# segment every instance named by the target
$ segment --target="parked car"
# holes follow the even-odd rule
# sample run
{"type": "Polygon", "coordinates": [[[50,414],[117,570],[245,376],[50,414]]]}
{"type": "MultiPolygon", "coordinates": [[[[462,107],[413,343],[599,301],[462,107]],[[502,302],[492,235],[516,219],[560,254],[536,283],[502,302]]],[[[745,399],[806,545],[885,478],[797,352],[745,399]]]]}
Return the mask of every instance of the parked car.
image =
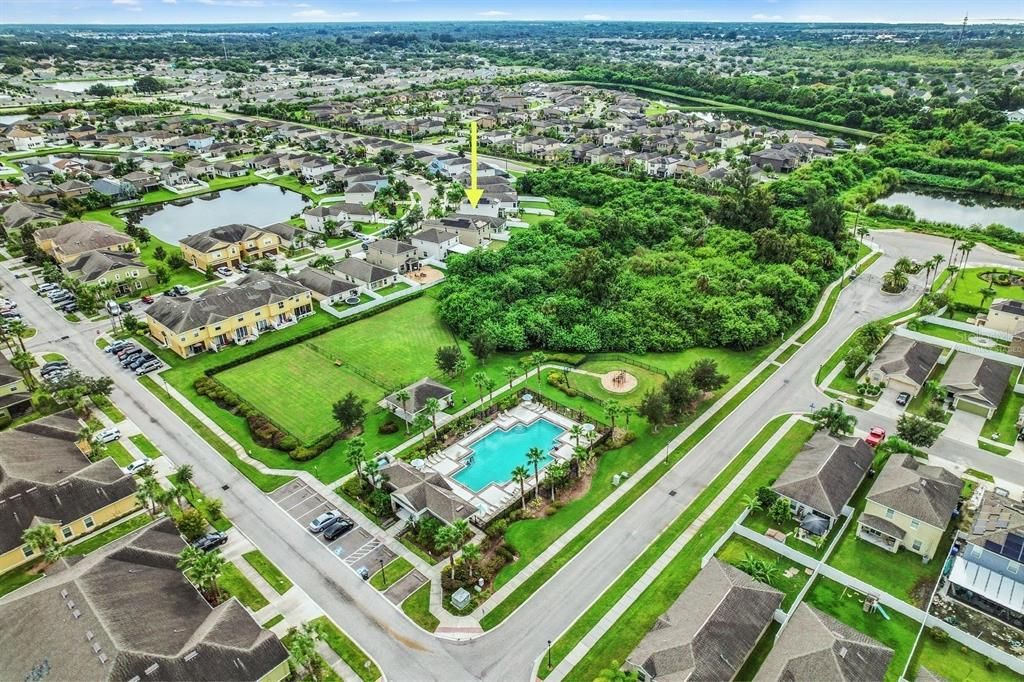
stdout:
{"type": "Polygon", "coordinates": [[[96,433],[93,438],[94,441],[100,443],[109,443],[121,439],[121,433],[117,427],[109,427],[96,433]]]}
{"type": "Polygon", "coordinates": [[[192,543],[193,546],[202,551],[207,552],[211,551],[216,548],[225,544],[229,540],[225,532],[213,531],[200,538],[192,543]]]}
{"type": "Polygon", "coordinates": [[[141,350],[138,346],[132,343],[128,343],[123,347],[116,351],[114,354],[117,359],[120,360],[132,353],[137,352],[141,350]]]}
{"type": "Polygon", "coordinates": [[[243,263],[240,263],[237,268],[240,272],[244,273],[248,273],[250,272],[250,268],[247,264],[243,263]]]}
{"type": "Polygon", "coordinates": [[[310,522],[309,526],[309,530],[315,534],[319,533],[336,520],[342,517],[341,511],[336,510],[331,510],[323,513],[310,522]]]}
{"type": "Polygon", "coordinates": [[[54,290],[58,288],[58,285],[53,283],[44,283],[38,286],[37,293],[39,296],[43,296],[54,290]]]}
{"type": "Polygon", "coordinates": [[[229,277],[233,275],[232,270],[226,266],[219,266],[216,270],[217,274],[223,277],[229,277]]]}
{"type": "Polygon", "coordinates": [[[45,381],[56,381],[71,373],[69,368],[57,368],[45,372],[41,372],[41,378],[45,381]]]}
{"type": "Polygon", "coordinates": [[[134,475],[151,466],[149,460],[143,459],[139,459],[132,462],[124,468],[124,472],[131,475],[134,475]]]}
{"type": "Polygon", "coordinates": [[[129,367],[130,364],[143,355],[144,351],[141,349],[136,349],[135,351],[125,356],[120,362],[121,366],[125,368],[129,367]]]}
{"type": "Polygon", "coordinates": [[[65,360],[57,360],[53,361],[47,362],[41,367],[41,372],[46,372],[51,369],[64,368],[69,367],[69,362],[65,360]]]}
{"type": "Polygon", "coordinates": [[[57,307],[58,310],[66,314],[78,311],[78,307],[77,303],[73,300],[72,300],[57,307]]]}
{"type": "Polygon", "coordinates": [[[911,397],[908,392],[900,392],[896,399],[896,404],[901,406],[905,406],[909,401],[911,397]]]}
{"type": "Polygon", "coordinates": [[[132,306],[130,302],[120,302],[119,305],[120,310],[124,312],[128,312],[132,310],[132,306]]]}
{"type": "Polygon", "coordinates": [[[168,289],[163,292],[163,295],[169,297],[176,297],[180,295],[173,289],[168,289]]]}
{"type": "Polygon", "coordinates": [[[143,352],[132,357],[125,367],[133,371],[139,367],[156,358],[151,354],[143,352]]]}
{"type": "Polygon", "coordinates": [[[130,342],[126,340],[116,340],[103,349],[105,353],[114,353],[120,350],[126,346],[130,345],[130,342]]]}
{"type": "Polygon", "coordinates": [[[346,518],[339,518],[323,529],[323,536],[325,540],[332,541],[350,531],[355,526],[354,522],[346,518]]]}
{"type": "Polygon", "coordinates": [[[880,427],[871,427],[868,435],[865,439],[865,441],[870,447],[875,447],[881,443],[886,437],[886,431],[880,427]]]}
{"type": "Polygon", "coordinates": [[[136,374],[140,376],[156,370],[162,366],[162,362],[155,358],[148,361],[135,369],[136,374]]]}
{"type": "Polygon", "coordinates": [[[141,297],[141,299],[142,303],[146,304],[150,304],[154,302],[154,298],[149,295],[145,295],[141,297]]]}
{"type": "Polygon", "coordinates": [[[190,288],[186,286],[182,285],[174,285],[173,290],[180,296],[187,296],[190,292],[190,288]]]}

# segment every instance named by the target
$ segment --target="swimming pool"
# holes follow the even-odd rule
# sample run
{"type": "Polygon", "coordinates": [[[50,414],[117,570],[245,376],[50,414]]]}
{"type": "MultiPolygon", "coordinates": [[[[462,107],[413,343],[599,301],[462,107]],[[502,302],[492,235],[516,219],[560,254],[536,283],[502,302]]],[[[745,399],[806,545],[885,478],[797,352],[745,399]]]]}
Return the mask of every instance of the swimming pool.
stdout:
{"type": "Polygon", "coordinates": [[[532,448],[538,448],[546,454],[541,463],[541,467],[552,459],[548,454],[558,436],[563,433],[564,429],[544,419],[540,419],[528,425],[520,424],[508,430],[496,429],[471,445],[471,453],[464,458],[466,466],[452,476],[460,484],[477,493],[491,483],[504,484],[512,479],[511,471],[518,465],[526,465],[533,474],[533,467],[527,464],[526,454],[532,448]]]}

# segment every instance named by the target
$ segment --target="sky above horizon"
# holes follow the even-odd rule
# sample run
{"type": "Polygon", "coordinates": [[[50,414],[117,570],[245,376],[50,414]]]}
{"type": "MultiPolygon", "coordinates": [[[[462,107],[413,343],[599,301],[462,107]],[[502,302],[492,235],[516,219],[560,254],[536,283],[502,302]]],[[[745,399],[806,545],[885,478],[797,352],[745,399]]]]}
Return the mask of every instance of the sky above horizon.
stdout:
{"type": "Polygon", "coordinates": [[[498,20],[647,21],[798,22],[959,23],[969,7],[971,23],[1024,22],[1024,4],[1019,0],[902,0],[862,0],[854,3],[847,0],[731,0],[692,0],[686,3],[645,0],[563,0],[555,4],[547,0],[492,1],[420,0],[149,0],[0,0],[0,23],[127,24],[280,23],[310,22],[411,21],[494,21],[498,20]]]}

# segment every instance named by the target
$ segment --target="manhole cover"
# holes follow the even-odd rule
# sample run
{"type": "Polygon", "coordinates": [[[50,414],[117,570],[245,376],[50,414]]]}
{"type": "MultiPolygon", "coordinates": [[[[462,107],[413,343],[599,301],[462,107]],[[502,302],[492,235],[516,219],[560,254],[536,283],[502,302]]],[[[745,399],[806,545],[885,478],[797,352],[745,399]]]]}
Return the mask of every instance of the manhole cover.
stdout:
{"type": "Polygon", "coordinates": [[[677,493],[677,491],[673,489],[668,492],[669,496],[675,496],[677,493]]]}

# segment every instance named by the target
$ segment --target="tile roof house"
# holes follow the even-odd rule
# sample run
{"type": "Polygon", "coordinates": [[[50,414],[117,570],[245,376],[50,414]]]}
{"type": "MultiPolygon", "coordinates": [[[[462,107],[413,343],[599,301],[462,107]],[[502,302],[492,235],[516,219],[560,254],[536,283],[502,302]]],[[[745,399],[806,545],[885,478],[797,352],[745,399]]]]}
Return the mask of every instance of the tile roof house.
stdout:
{"type": "Polygon", "coordinates": [[[402,460],[397,460],[381,468],[380,473],[384,482],[384,488],[390,493],[393,509],[401,516],[410,516],[416,520],[428,513],[440,521],[450,524],[459,519],[470,519],[478,510],[468,501],[463,499],[456,494],[444,477],[433,471],[421,471],[402,460]]]}
{"type": "Polygon", "coordinates": [[[1012,366],[998,361],[961,351],[956,353],[948,365],[942,379],[942,385],[952,399],[954,408],[991,418],[1001,402],[1008,387],[1010,376],[1014,370],[1012,366]]]}
{"type": "Polygon", "coordinates": [[[904,337],[892,335],[876,354],[874,359],[867,369],[867,377],[874,383],[883,384],[900,391],[905,391],[914,397],[924,385],[935,366],[942,352],[941,347],[904,337]]]}
{"type": "Polygon", "coordinates": [[[790,501],[794,515],[800,522],[797,538],[810,542],[827,535],[870,469],[874,456],[873,450],[862,439],[833,436],[825,432],[816,432],[772,485],[772,490],[790,501]]]}
{"type": "Polygon", "coordinates": [[[799,680],[822,682],[883,682],[894,654],[893,650],[817,609],[801,603],[791,617],[755,676],[755,682],[791,682],[799,680]]]}
{"type": "Polygon", "coordinates": [[[857,537],[895,553],[902,547],[930,560],[934,555],[958,506],[964,481],[943,468],[925,464],[908,454],[893,454],[876,478],[867,496],[864,510],[858,519],[857,537]]]}
{"type": "Polygon", "coordinates": [[[24,563],[33,557],[32,550],[22,543],[22,534],[27,528],[41,524],[54,525],[59,541],[75,539],[134,510],[137,506],[135,478],[124,473],[110,457],[91,463],[79,446],[81,423],[70,409],[0,432],[0,573],[24,563]]]}
{"type": "Polygon", "coordinates": [[[288,652],[276,635],[260,627],[249,612],[234,598],[212,608],[177,568],[180,553],[185,546],[171,519],[165,519],[89,555],[73,565],[0,599],[0,618],[6,624],[0,637],[0,668],[14,679],[100,680],[122,682],[145,679],[178,682],[201,680],[278,682],[288,676],[288,652]]]}
{"type": "Polygon", "coordinates": [[[79,221],[37,230],[33,235],[35,242],[42,251],[51,256],[60,264],[76,259],[80,255],[91,251],[104,250],[127,252],[135,252],[135,243],[133,239],[101,222],[91,221],[79,221]]]}
{"type": "Polygon", "coordinates": [[[664,681],[730,680],[734,679],[771,622],[784,597],[783,593],[754,579],[738,569],[717,559],[712,559],[689,584],[677,600],[659,619],[627,659],[627,666],[644,674],[642,679],[664,681]]]}
{"type": "Polygon", "coordinates": [[[453,232],[437,228],[426,228],[410,236],[410,242],[415,247],[420,258],[427,259],[433,259],[437,261],[444,261],[450,251],[456,248],[459,244],[458,235],[453,232]]]}
{"type": "Polygon", "coordinates": [[[979,610],[1005,621],[1020,629],[1024,629],[1024,504],[987,490],[974,517],[966,538],[954,560],[949,576],[949,594],[979,610]]]}

